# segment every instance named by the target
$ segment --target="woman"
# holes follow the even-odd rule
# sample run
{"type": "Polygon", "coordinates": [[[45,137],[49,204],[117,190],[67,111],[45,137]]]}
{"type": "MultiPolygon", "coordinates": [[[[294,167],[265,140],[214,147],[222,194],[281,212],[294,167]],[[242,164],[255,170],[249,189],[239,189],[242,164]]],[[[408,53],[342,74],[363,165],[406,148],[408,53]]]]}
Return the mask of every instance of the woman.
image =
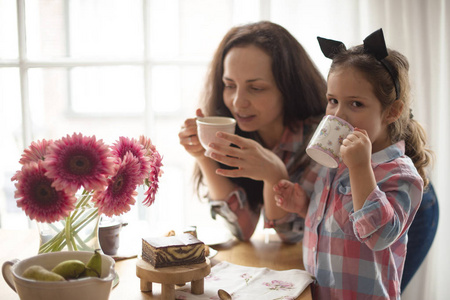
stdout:
{"type": "MultiPolygon", "coordinates": [[[[226,135],[233,145],[231,156],[223,157],[214,152],[210,158],[203,155],[205,150],[198,141],[195,118],[187,119],[179,133],[180,143],[196,159],[197,167],[195,175],[198,191],[202,183],[208,187],[208,197],[214,218],[217,213],[226,220],[233,234],[240,240],[248,240],[252,235],[258,222],[262,209],[265,220],[265,227],[273,227],[285,242],[296,242],[302,239],[304,220],[294,213],[288,213],[276,206],[272,186],[281,179],[289,179],[300,184],[306,191],[311,191],[319,166],[310,160],[305,151],[308,142],[325,112],[326,102],[326,83],[323,77],[298,41],[284,28],[271,22],[264,21],[256,23],[232,28],[225,36],[217,49],[210,67],[203,100],[203,109],[197,109],[197,117],[216,115],[234,117],[237,122],[236,135],[226,135]]],[[[220,145],[210,145],[213,149],[220,150],[220,145]]]]}

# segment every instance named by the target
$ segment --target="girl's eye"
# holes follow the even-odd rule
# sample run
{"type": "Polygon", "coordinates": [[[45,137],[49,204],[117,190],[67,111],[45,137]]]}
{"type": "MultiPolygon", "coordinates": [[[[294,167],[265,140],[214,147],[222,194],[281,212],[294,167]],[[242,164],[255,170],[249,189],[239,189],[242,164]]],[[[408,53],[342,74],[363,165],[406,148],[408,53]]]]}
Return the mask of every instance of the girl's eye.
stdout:
{"type": "Polygon", "coordinates": [[[328,99],[328,102],[331,104],[336,104],[339,102],[335,99],[333,98],[329,98],[331,99],[328,99]]]}
{"type": "Polygon", "coordinates": [[[357,101],[353,101],[351,105],[355,107],[362,107],[363,105],[361,102],[357,101]]]}

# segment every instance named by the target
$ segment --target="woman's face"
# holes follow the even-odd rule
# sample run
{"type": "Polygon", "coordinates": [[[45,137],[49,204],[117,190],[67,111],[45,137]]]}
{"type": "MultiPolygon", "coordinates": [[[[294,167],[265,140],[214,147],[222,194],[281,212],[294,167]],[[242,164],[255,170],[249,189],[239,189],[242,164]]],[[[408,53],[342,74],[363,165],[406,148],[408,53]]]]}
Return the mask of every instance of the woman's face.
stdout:
{"type": "Polygon", "coordinates": [[[326,115],[334,115],[345,120],[355,127],[366,130],[372,143],[372,152],[375,153],[389,146],[390,142],[387,132],[388,122],[386,118],[386,113],[384,113],[380,102],[374,93],[372,84],[365,78],[361,72],[351,67],[346,68],[339,68],[329,74],[327,88],[327,94],[328,104],[326,110],[326,115]]]}
{"type": "Polygon", "coordinates": [[[271,57],[258,47],[250,45],[242,47],[234,47],[227,53],[224,59],[224,69],[223,78],[224,88],[223,95],[224,103],[236,119],[241,130],[249,132],[253,131],[257,131],[268,145],[277,142],[281,136],[283,129],[283,102],[282,95],[277,86],[271,69],[272,61],[271,57]]]}

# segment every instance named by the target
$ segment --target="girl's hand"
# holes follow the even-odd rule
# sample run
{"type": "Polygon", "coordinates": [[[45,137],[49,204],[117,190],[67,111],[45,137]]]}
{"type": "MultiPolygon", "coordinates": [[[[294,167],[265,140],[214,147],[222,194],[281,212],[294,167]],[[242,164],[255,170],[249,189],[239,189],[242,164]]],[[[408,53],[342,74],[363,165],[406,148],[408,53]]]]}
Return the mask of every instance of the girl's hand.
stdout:
{"type": "Polygon", "coordinates": [[[300,187],[298,183],[293,183],[287,180],[282,179],[272,188],[275,194],[275,201],[278,207],[283,209],[288,212],[296,213],[304,217],[307,211],[308,203],[307,197],[305,191],[300,187]]]}
{"type": "Polygon", "coordinates": [[[366,131],[361,129],[355,128],[354,132],[348,135],[341,146],[340,149],[343,161],[349,169],[350,183],[352,191],[352,199],[354,212],[360,210],[363,206],[367,198],[376,187],[377,183],[375,177],[371,164],[372,144],[366,131]]]}
{"type": "MultiPolygon", "coordinates": [[[[205,150],[198,139],[197,130],[196,118],[189,118],[185,120],[185,121],[178,134],[180,143],[185,149],[191,155],[196,158],[205,158],[204,154],[205,150]]],[[[204,117],[203,113],[202,113],[201,109],[197,109],[196,114],[197,117],[204,117]]]]}
{"type": "Polygon", "coordinates": [[[362,129],[356,128],[352,133],[351,133],[344,139],[342,144],[340,148],[341,157],[346,166],[350,169],[357,167],[366,166],[370,164],[372,151],[372,144],[366,131],[362,129]]]}
{"type": "Polygon", "coordinates": [[[218,132],[217,136],[237,146],[239,148],[221,145],[213,143],[209,145],[212,149],[211,158],[219,162],[232,167],[236,167],[237,169],[228,170],[224,169],[217,169],[216,173],[223,176],[230,177],[245,177],[257,180],[261,180],[270,185],[271,187],[282,178],[288,178],[287,170],[282,160],[271,151],[265,148],[256,141],[238,136],[239,135],[230,134],[223,132],[218,132]]]}

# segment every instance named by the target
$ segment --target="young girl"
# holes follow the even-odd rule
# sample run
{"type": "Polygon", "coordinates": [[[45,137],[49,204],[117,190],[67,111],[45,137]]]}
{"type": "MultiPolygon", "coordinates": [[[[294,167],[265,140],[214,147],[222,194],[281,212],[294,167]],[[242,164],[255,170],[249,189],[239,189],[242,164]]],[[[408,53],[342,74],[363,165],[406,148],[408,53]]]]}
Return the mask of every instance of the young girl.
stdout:
{"type": "Polygon", "coordinates": [[[335,115],[347,121],[355,127],[354,132],[348,135],[341,145],[342,163],[335,169],[321,168],[310,199],[299,186],[284,180],[274,186],[275,200],[280,207],[306,217],[303,245],[304,264],[306,269],[315,276],[314,299],[400,299],[400,285],[406,253],[407,231],[421,202],[423,187],[428,183],[424,169],[430,162],[431,154],[425,147],[425,136],[423,128],[413,118],[410,108],[410,91],[408,75],[409,66],[405,57],[396,51],[386,49],[381,28],[364,40],[364,44],[346,50],[342,43],[318,38],[326,57],[333,58],[328,77],[326,114],[335,115]]]}

